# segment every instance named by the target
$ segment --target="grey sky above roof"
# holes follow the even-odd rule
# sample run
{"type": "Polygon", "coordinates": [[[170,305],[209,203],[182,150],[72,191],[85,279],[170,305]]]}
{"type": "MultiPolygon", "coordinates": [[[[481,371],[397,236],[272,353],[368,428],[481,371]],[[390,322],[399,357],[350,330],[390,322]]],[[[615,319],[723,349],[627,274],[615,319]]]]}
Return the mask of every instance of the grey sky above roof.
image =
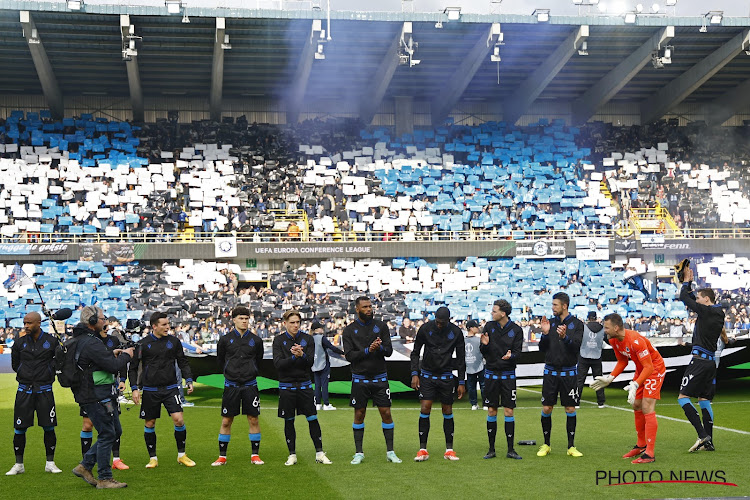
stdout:
{"type": "MultiPolygon", "coordinates": [[[[226,8],[282,8],[292,10],[307,10],[313,4],[320,4],[325,8],[327,0],[185,0],[187,7],[226,8]]],[[[705,14],[709,10],[722,10],[726,16],[739,17],[746,17],[750,15],[750,3],[736,0],[712,0],[710,4],[702,0],[678,0],[676,10],[677,16],[697,16],[705,14]]],[[[578,14],[578,7],[570,0],[503,0],[496,12],[507,14],[530,14],[536,8],[551,9],[551,15],[559,14],[572,15],[578,14]]],[[[490,0],[410,0],[406,4],[413,4],[414,12],[428,12],[441,11],[446,7],[461,7],[464,12],[490,14],[490,0]]],[[[330,0],[332,10],[347,11],[400,11],[402,7],[402,0],[330,0]]],[[[665,0],[600,0],[600,3],[607,5],[608,11],[632,11],[638,3],[642,4],[646,12],[650,9],[653,3],[660,4],[661,13],[665,11],[665,0]]],[[[163,5],[163,0],[84,0],[91,4],[146,5],[154,6],[163,5]]],[[[595,12],[598,7],[583,7],[582,14],[588,13],[587,8],[595,12]]],[[[673,14],[673,8],[669,7],[669,14],[673,14]]]]}

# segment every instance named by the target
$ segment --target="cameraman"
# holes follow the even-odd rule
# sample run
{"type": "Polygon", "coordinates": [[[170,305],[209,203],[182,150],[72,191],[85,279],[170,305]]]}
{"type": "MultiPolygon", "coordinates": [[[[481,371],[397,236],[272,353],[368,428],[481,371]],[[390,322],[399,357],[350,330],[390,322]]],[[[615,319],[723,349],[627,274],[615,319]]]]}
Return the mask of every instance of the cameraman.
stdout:
{"type": "Polygon", "coordinates": [[[133,348],[108,350],[101,335],[106,323],[106,318],[102,309],[94,306],[85,306],[81,312],[81,321],[73,330],[74,337],[79,337],[76,349],[78,356],[77,364],[83,371],[80,385],[74,393],[75,399],[86,413],[98,432],[98,439],[86,453],[79,465],[73,469],[73,473],[99,489],[122,488],[128,485],[113,479],[110,458],[113,442],[121,436],[121,428],[116,401],[119,392],[116,377],[117,372],[124,372],[133,355],[133,348]],[[92,468],[97,464],[99,480],[94,479],[92,468]]]}
{"type": "MultiPolygon", "coordinates": [[[[112,317],[108,319],[109,325],[109,329],[102,329],[98,334],[107,349],[112,352],[116,349],[122,349],[128,347],[127,343],[121,341],[124,337],[116,335],[112,327],[112,317]]],[[[80,433],[82,455],[84,456],[90,448],[93,440],[92,430],[93,425],[87,414],[83,405],[81,405],[80,414],[83,418],[81,434],[80,433]]],[[[113,444],[112,449],[113,458],[112,467],[119,470],[126,470],[130,468],[120,458],[120,437],[118,437],[113,444]]],[[[117,373],[118,387],[117,402],[122,404],[126,401],[122,394],[126,387],[125,383],[127,374],[127,368],[117,373]]],[[[119,403],[118,405],[118,412],[119,414],[119,403]]]]}

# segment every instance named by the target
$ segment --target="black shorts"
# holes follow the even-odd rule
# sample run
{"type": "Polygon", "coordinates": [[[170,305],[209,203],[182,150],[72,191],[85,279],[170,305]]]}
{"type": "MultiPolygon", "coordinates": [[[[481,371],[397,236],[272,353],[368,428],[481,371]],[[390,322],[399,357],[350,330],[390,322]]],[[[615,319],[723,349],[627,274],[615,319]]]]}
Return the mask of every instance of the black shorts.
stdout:
{"type": "Polygon", "coordinates": [[[162,403],[169,414],[184,412],[183,410],[180,398],[179,390],[176,386],[175,388],[152,391],[148,391],[144,390],[142,393],[140,418],[147,420],[160,419],[162,403]]]}
{"type": "Polygon", "coordinates": [[[20,430],[25,429],[34,425],[34,414],[36,411],[37,417],[37,425],[41,427],[57,426],[57,419],[54,395],[50,386],[46,386],[42,389],[23,385],[19,384],[14,407],[14,428],[20,430]]]}
{"type": "Polygon", "coordinates": [[[257,381],[250,385],[225,385],[222,401],[222,417],[233,417],[240,414],[248,415],[257,417],[260,413],[260,405],[259,392],[257,386],[257,381]]]}
{"type": "Polygon", "coordinates": [[[482,392],[484,400],[483,405],[496,409],[500,407],[512,409],[516,407],[516,380],[515,371],[507,371],[496,373],[485,369],[484,388],[482,392]]]}
{"type": "Polygon", "coordinates": [[[553,406],[557,404],[557,398],[559,393],[561,404],[565,407],[573,407],[579,405],[580,399],[580,395],[577,384],[577,367],[564,367],[560,370],[545,364],[543,379],[542,394],[542,406],[553,406]]]}
{"type": "Polygon", "coordinates": [[[280,383],[279,392],[278,417],[286,419],[293,418],[297,415],[313,416],[317,414],[315,403],[314,391],[311,382],[303,383],[280,383]]]}
{"type": "Polygon", "coordinates": [[[715,379],[716,375],[716,368],[715,361],[693,357],[686,369],[682,378],[679,392],[686,396],[711,400],[715,397],[716,385],[715,379]]]}
{"type": "Polygon", "coordinates": [[[456,380],[452,373],[448,373],[440,375],[433,375],[425,372],[421,372],[420,379],[419,396],[420,400],[428,400],[433,401],[438,400],[445,405],[453,405],[456,390],[456,380]]]}
{"type": "Polygon", "coordinates": [[[374,407],[391,407],[390,389],[386,374],[381,374],[373,377],[369,377],[364,375],[353,375],[350,405],[355,408],[366,408],[369,400],[372,399],[374,407]]]}

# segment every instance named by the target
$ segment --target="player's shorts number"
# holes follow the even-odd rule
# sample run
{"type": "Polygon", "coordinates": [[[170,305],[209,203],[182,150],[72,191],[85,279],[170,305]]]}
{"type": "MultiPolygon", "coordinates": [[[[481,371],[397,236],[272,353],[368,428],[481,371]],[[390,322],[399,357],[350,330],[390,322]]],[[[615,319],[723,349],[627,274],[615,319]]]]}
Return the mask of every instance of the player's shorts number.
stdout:
{"type": "Polygon", "coordinates": [[[572,398],[578,398],[578,390],[576,387],[569,392],[569,396],[572,398]]]}
{"type": "Polygon", "coordinates": [[[259,406],[259,397],[255,397],[252,403],[253,407],[258,408],[259,406]]]}
{"type": "Polygon", "coordinates": [[[687,386],[689,382],[689,380],[687,376],[684,376],[682,379],[680,388],[682,389],[683,388],[687,386]]]}
{"type": "Polygon", "coordinates": [[[386,394],[389,399],[390,399],[391,393],[390,389],[388,389],[390,388],[386,389],[386,394]]]}
{"type": "Polygon", "coordinates": [[[517,390],[512,390],[512,395],[511,399],[512,401],[516,401],[517,395],[517,390]]]}
{"type": "Polygon", "coordinates": [[[657,385],[657,381],[652,379],[647,379],[644,383],[644,389],[649,392],[651,392],[655,391],[657,385]]]}
{"type": "Polygon", "coordinates": [[[54,405],[51,409],[49,414],[50,418],[54,418],[56,414],[54,405]]]}

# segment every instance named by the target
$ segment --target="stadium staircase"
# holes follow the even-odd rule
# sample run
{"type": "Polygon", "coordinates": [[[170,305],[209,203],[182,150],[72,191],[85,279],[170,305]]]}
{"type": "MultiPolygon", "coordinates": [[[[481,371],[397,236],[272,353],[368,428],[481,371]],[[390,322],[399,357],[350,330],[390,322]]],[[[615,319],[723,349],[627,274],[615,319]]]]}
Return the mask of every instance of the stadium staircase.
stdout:
{"type": "Polygon", "coordinates": [[[300,241],[309,241],[309,227],[307,213],[303,210],[299,209],[295,211],[289,211],[281,209],[272,209],[267,211],[274,216],[274,231],[278,231],[283,232],[286,237],[288,225],[293,222],[299,227],[300,241]]]}
{"type": "Polygon", "coordinates": [[[667,209],[658,204],[653,208],[635,208],[631,210],[631,226],[639,233],[647,233],[654,234],[663,233],[666,237],[673,238],[682,236],[682,231],[676,223],[667,209]]]}

